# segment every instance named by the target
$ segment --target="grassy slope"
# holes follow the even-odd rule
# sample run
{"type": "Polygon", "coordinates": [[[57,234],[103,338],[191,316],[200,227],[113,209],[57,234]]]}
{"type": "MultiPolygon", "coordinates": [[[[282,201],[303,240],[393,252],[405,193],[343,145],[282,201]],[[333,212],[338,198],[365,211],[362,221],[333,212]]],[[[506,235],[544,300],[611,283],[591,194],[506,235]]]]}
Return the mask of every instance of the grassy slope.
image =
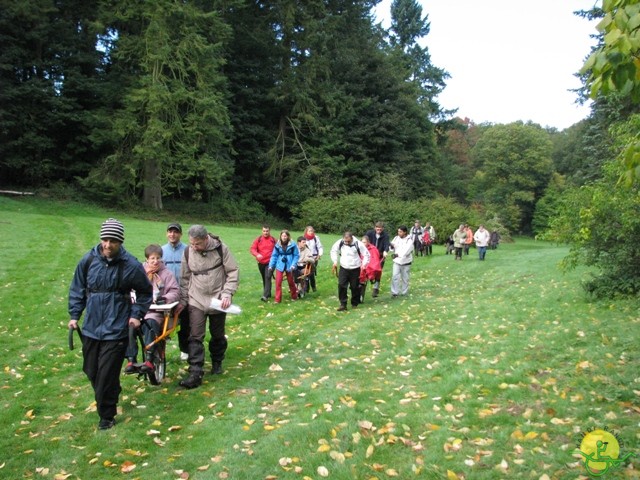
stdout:
{"type": "MultiPolygon", "coordinates": [[[[235,299],[245,312],[228,320],[229,348],[223,377],[206,376],[204,387],[188,392],[175,387],[183,372],[175,341],[170,342],[167,381],[157,389],[130,377],[123,378],[120,423],[108,432],[96,432],[97,417],[92,408],[92,391],[81,370],[81,353],[66,349],[66,296],[73,269],[82,254],[97,242],[99,224],[112,213],[78,205],[0,197],[0,327],[2,360],[0,478],[20,478],[45,472],[75,478],[121,478],[121,465],[136,464],[130,478],[177,478],[182,471],[197,479],[320,478],[323,466],[332,478],[447,478],[447,470],[472,479],[521,477],[575,478],[586,472],[572,453],[582,431],[595,425],[616,430],[624,443],[623,452],[636,451],[639,406],[638,310],[635,302],[588,303],[579,288],[580,270],[564,276],[556,268],[567,249],[524,239],[488,253],[486,262],[477,262],[474,252],[459,263],[437,246],[432,257],[414,261],[409,297],[392,300],[387,293],[390,268],[386,268],[382,296],[346,313],[337,313],[336,282],[330,275],[328,256],[321,264],[319,291],[294,304],[286,298],[280,306],[260,303],[260,277],[247,247],[260,229],[211,227],[227,242],[241,264],[241,287],[235,299]]],[[[126,224],[126,248],[140,258],[147,243],[164,243],[164,223],[117,216],[126,224]]],[[[337,235],[321,235],[327,251],[337,235]]],[[[635,470],[613,472],[613,476],[634,476],[635,470]]]]}

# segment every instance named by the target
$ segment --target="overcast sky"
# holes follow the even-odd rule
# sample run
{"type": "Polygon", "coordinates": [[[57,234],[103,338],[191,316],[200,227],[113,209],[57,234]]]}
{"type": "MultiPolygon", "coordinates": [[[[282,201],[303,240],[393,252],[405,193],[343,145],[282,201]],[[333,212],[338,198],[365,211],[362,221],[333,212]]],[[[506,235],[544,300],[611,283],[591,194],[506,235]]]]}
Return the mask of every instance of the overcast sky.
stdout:
{"type": "MultiPolygon", "coordinates": [[[[595,40],[589,36],[596,33],[595,24],[572,14],[577,10],[587,10],[600,2],[593,0],[418,0],[431,25],[431,29],[423,44],[428,47],[434,65],[447,71],[451,76],[444,91],[437,99],[444,109],[458,109],[456,116],[467,117],[476,123],[508,123],[519,120],[565,129],[589,115],[589,107],[575,105],[576,95],[569,90],[581,87],[580,81],[575,77],[595,40]]],[[[388,27],[390,0],[382,0],[375,11],[378,20],[388,27]]]]}

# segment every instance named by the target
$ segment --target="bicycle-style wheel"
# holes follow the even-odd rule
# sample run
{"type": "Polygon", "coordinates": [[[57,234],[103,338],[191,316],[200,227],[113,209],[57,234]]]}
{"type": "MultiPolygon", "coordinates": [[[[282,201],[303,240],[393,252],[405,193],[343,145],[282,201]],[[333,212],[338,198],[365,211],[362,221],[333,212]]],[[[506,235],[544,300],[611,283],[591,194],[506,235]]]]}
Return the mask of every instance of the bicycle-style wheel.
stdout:
{"type": "Polygon", "coordinates": [[[165,376],[166,368],[166,360],[165,351],[166,341],[159,341],[155,346],[153,355],[151,360],[154,366],[153,372],[147,373],[148,381],[153,385],[160,385],[165,376]]]}

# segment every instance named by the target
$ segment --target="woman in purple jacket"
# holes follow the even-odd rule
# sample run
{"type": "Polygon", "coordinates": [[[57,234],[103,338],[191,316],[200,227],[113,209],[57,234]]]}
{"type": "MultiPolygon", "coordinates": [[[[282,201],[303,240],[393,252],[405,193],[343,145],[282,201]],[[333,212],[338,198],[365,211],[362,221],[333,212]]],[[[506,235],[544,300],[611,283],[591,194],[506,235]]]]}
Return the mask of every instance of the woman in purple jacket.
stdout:
{"type": "MultiPolygon", "coordinates": [[[[178,301],[180,296],[180,289],[174,275],[162,262],[163,250],[159,245],[151,244],[144,249],[146,260],[143,266],[153,288],[153,304],[168,304],[178,301]]],[[[140,326],[143,336],[145,345],[150,344],[161,332],[164,319],[162,313],[149,310],[140,326]]],[[[144,362],[139,368],[135,365],[138,351],[137,342],[128,345],[127,354],[128,362],[125,368],[125,374],[153,372],[154,366],[151,360],[155,346],[146,351],[146,357],[144,362]]]]}

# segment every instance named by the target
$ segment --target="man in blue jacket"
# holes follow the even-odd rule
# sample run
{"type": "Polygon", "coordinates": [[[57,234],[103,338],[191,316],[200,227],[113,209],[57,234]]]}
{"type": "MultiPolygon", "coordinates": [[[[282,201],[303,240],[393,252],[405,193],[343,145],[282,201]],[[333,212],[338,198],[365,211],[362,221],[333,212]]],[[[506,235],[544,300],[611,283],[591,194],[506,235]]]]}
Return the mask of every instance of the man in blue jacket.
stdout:
{"type": "MultiPolygon", "coordinates": [[[[163,253],[162,258],[163,262],[168,269],[172,272],[178,284],[180,281],[182,259],[184,256],[184,251],[189,247],[181,241],[182,233],[182,228],[179,223],[173,222],[168,225],[166,235],[169,242],[162,246],[163,253]]],[[[178,331],[178,342],[181,353],[180,358],[185,361],[188,360],[190,326],[188,309],[184,308],[180,313],[179,317],[180,327],[178,331]]]]}
{"type": "Polygon", "coordinates": [[[124,227],[118,220],[111,218],[102,223],[100,234],[100,243],[83,256],[76,268],[69,292],[69,328],[77,329],[79,320],[84,311],[84,319],[82,331],[83,370],[91,382],[100,418],[98,429],[105,430],[114,426],[120,391],[120,374],[128,341],[128,325],[138,328],[152,301],[152,286],[141,263],[124,249],[124,227]],[[135,290],[135,303],[132,302],[131,292],[135,290]]]}

